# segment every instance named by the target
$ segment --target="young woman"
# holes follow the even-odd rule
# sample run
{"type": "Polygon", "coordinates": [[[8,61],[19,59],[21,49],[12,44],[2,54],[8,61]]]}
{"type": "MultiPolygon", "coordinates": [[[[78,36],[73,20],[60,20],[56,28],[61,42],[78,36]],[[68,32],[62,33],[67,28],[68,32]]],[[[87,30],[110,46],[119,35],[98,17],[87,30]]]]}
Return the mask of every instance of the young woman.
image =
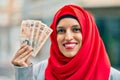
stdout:
{"type": "Polygon", "coordinates": [[[91,15],[84,9],[76,5],[75,5],[69,4],[71,5],[66,5],[59,9],[55,15],[50,27],[54,30],[50,37],[51,41],[50,52],[50,56],[48,59],[41,62],[33,66],[30,61],[29,58],[32,52],[32,48],[30,46],[23,44],[17,52],[13,59],[12,60],[12,64],[15,65],[15,74],[16,80],[120,80],[120,72],[117,70],[111,67],[109,59],[102,40],[100,36],[96,25],[94,20],[93,20],[91,15]]]}

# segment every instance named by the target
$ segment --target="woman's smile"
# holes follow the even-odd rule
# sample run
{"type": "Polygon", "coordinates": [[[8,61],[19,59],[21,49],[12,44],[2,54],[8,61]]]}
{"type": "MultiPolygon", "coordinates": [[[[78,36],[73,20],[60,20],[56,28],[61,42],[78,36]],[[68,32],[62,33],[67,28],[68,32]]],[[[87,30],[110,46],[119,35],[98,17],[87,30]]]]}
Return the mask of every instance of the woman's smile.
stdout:
{"type": "Polygon", "coordinates": [[[65,48],[66,49],[70,50],[74,49],[77,44],[76,42],[65,42],[63,45],[65,48]]]}

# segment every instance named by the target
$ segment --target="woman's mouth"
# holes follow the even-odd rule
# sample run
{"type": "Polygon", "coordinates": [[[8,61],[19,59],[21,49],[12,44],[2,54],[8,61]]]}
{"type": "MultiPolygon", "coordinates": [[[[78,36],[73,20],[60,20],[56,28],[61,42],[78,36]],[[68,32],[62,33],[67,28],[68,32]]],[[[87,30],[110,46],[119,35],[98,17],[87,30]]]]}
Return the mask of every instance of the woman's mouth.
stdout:
{"type": "Polygon", "coordinates": [[[74,49],[77,44],[76,42],[67,42],[62,45],[67,49],[74,49]]]}

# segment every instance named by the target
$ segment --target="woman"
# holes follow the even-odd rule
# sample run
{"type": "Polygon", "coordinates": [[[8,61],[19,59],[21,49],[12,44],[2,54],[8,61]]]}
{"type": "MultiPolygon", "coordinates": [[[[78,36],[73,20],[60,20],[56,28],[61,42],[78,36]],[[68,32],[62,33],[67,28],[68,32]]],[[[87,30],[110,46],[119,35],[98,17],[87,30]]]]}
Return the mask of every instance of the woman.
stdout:
{"type": "Polygon", "coordinates": [[[16,76],[16,80],[120,80],[120,72],[111,67],[109,59],[102,40],[100,36],[96,25],[90,14],[87,11],[80,7],[76,5],[65,5],[59,10],[57,12],[54,17],[53,21],[50,26],[53,30],[53,32],[50,37],[51,38],[50,55],[49,59],[41,62],[37,64],[33,67],[29,59],[33,49],[28,46],[23,44],[16,54],[12,61],[12,64],[17,65],[15,68],[16,76]]]}

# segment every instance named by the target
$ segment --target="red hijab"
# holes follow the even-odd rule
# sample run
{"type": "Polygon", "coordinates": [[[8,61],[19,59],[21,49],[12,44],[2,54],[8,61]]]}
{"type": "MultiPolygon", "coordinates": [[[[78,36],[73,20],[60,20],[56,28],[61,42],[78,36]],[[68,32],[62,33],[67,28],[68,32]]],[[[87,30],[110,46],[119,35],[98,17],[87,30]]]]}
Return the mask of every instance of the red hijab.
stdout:
{"type": "Polygon", "coordinates": [[[52,23],[50,27],[53,29],[53,32],[50,37],[51,39],[50,56],[49,58],[47,67],[45,71],[45,80],[108,80],[110,71],[110,64],[109,59],[106,52],[105,47],[102,40],[100,36],[96,25],[90,14],[87,11],[80,7],[76,5],[72,5],[66,5],[59,10],[58,11],[55,15],[52,23]],[[60,17],[61,17],[65,15],[70,15],[75,16],[78,20],[81,26],[82,30],[82,35],[83,39],[82,42],[82,46],[78,52],[75,56],[71,58],[66,58],[68,57],[63,56],[58,47],[56,36],[57,37],[56,25],[57,21],[60,17]]]}

